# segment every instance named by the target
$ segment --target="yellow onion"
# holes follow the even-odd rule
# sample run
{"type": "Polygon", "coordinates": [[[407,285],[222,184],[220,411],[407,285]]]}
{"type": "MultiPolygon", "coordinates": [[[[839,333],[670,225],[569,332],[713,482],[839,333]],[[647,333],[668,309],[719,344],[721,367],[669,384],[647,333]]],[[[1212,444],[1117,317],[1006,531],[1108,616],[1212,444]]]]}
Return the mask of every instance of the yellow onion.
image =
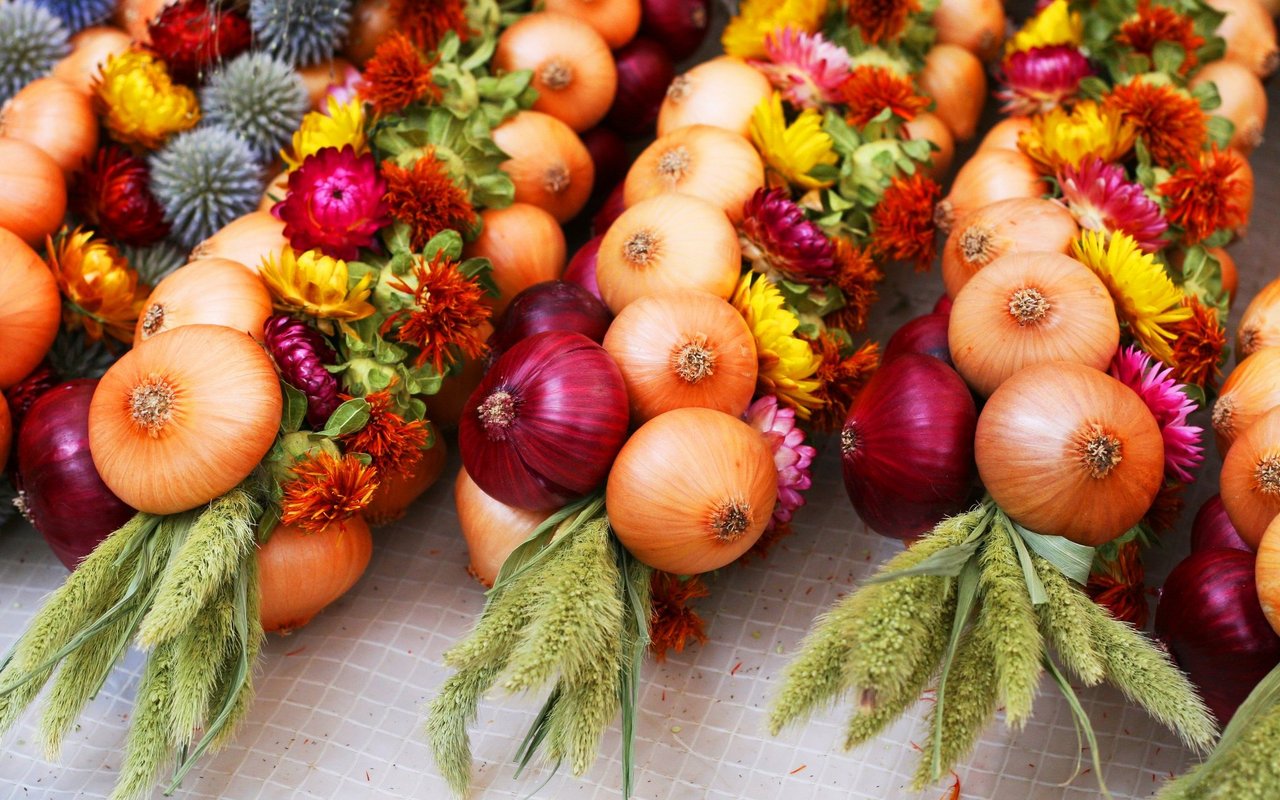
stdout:
{"type": "Polygon", "coordinates": [[[710,126],[730,131],[744,137],[748,135],[753,111],[760,102],[771,96],[772,87],[763,74],[740,59],[729,56],[719,56],[696,66],[675,78],[669,87],[659,112],[656,130],[661,137],[691,125],[710,126]]]}
{"type": "Polygon", "coordinates": [[[535,205],[551,213],[559,222],[564,223],[576,216],[589,199],[594,181],[594,166],[588,151],[576,133],[567,125],[551,115],[535,111],[521,111],[493,131],[493,140],[510,158],[500,166],[510,176],[515,185],[515,201],[535,205]]]}
{"type": "Polygon", "coordinates": [[[277,525],[267,542],[257,552],[261,598],[260,617],[265,631],[286,634],[307,624],[319,612],[346,593],[364,573],[372,554],[372,536],[368,525],[359,515],[333,524],[320,532],[310,533],[293,526],[277,525]]]}
{"type": "Polygon", "coordinates": [[[1267,283],[1250,302],[1241,318],[1237,334],[1237,356],[1241,358],[1249,356],[1265,348],[1280,347],[1280,278],[1267,283]]]}
{"type": "Polygon", "coordinates": [[[958,171],[949,193],[938,205],[935,212],[935,219],[942,230],[947,233],[958,219],[978,209],[1001,200],[1016,198],[1037,198],[1047,193],[1048,186],[1030,158],[1018,151],[992,147],[978,150],[958,171]]]}
{"type": "Polygon", "coordinates": [[[1005,14],[1002,0],[940,0],[930,21],[937,33],[936,42],[961,46],[985,62],[997,57],[1004,37],[1005,23],[1005,14]]]}
{"type": "Polygon", "coordinates": [[[0,361],[0,389],[7,389],[27,376],[42,360],[52,344],[59,330],[61,315],[61,299],[56,281],[44,262],[34,250],[13,233],[0,227],[0,340],[4,351],[0,361]]]}
{"type": "Polygon", "coordinates": [[[609,110],[617,90],[617,70],[609,45],[597,30],[586,21],[562,14],[535,11],[522,17],[501,33],[494,55],[494,66],[503,71],[529,70],[533,73],[532,86],[538,93],[532,109],[556,117],[577,132],[586,131],[600,122],[609,110]]]}
{"type": "Polygon", "coordinates": [[[986,97],[986,78],[982,63],[972,52],[956,44],[939,43],[928,51],[924,67],[918,78],[919,84],[925,95],[935,100],[934,113],[945,123],[958,141],[968,141],[975,134],[986,97]]]}
{"type": "Polygon", "coordinates": [[[991,149],[1001,149],[1019,152],[1018,140],[1022,132],[1030,128],[1030,118],[1022,116],[1005,117],[988,130],[981,140],[978,146],[978,150],[991,149]]]}
{"type": "Polygon", "coordinates": [[[14,234],[33,247],[39,248],[44,246],[46,238],[62,225],[67,203],[67,195],[65,178],[57,162],[38,147],[18,139],[0,138],[0,227],[14,234]]]}
{"type": "Polygon", "coordinates": [[[1259,77],[1264,78],[1273,73],[1280,62],[1280,52],[1277,48],[1277,31],[1271,16],[1257,0],[1208,0],[1208,5],[1226,15],[1215,33],[1226,41],[1226,59],[1241,63],[1259,77]]]}
{"type": "Polygon", "coordinates": [[[942,255],[942,277],[948,296],[954,299],[966,282],[983,267],[1003,255],[1018,252],[1052,252],[1069,253],[1072,243],[1079,234],[1079,229],[1071,212],[1059,203],[1039,198],[1013,198],[996,202],[969,213],[954,225],[946,241],[942,255]]]}
{"type": "Polygon", "coordinates": [[[284,223],[265,211],[254,211],[233,221],[194,248],[190,256],[191,260],[211,258],[225,259],[237,262],[255,273],[259,272],[261,265],[269,258],[278,260],[283,249],[290,242],[284,235],[284,223]]]}
{"type": "Polygon", "coordinates": [[[1190,83],[1192,87],[1207,83],[1214,83],[1222,104],[1212,111],[1214,115],[1227,118],[1235,126],[1230,145],[1246,155],[1262,142],[1268,107],[1266,90],[1261,81],[1249,68],[1240,62],[1229,60],[1220,60],[1204,65],[1190,83]]]}
{"type": "Polygon", "coordinates": [[[83,166],[84,161],[96,151],[99,137],[99,128],[90,97],[71,85],[57,78],[50,77],[37,80],[24,87],[0,109],[0,136],[24,141],[42,150],[56,162],[64,174],[69,176],[83,166]]]}
{"type": "Polygon", "coordinates": [[[161,280],[149,296],[135,328],[134,343],[138,344],[165,331],[192,324],[221,325],[247,333],[260,342],[263,337],[263,326],[272,313],[271,296],[258,276],[237,262],[211,258],[198,260],[181,267],[161,280]]]}
{"type": "Polygon", "coordinates": [[[903,125],[907,138],[928,141],[935,145],[930,164],[926,170],[927,174],[936,180],[943,178],[949,171],[954,156],[955,140],[950,129],[937,115],[925,112],[918,115],[903,125]]]}
{"type": "Polygon", "coordinates": [[[503,564],[512,551],[528,537],[552,512],[522,509],[506,505],[484,493],[470,477],[464,468],[460,468],[455,482],[454,495],[460,526],[470,556],[469,573],[488,588],[492,586],[503,564]]]}
{"type": "Polygon", "coordinates": [[[101,68],[110,56],[121,54],[130,48],[132,40],[128,34],[116,28],[105,26],[94,26],[81,31],[71,38],[72,51],[52,68],[52,76],[64,80],[86,95],[92,94],[94,82],[98,79],[101,68]]]}
{"type": "Polygon", "coordinates": [[[360,513],[371,526],[378,526],[390,523],[402,518],[411,504],[429,489],[440,477],[444,469],[447,457],[447,448],[445,442],[431,425],[432,448],[423,452],[422,456],[407,474],[395,472],[388,474],[380,473],[378,486],[370,503],[360,513]]]}
{"type": "Polygon", "coordinates": [[[552,215],[538,206],[517,202],[503,209],[486,209],[481,213],[482,231],[479,237],[465,248],[465,256],[488,258],[492,265],[491,276],[500,293],[499,298],[485,298],[493,307],[495,314],[500,314],[517,294],[531,285],[558,278],[563,270],[566,259],[566,246],[563,231],[552,215]]]}
{"type": "Polygon", "coordinates": [[[1220,492],[1223,505],[1232,524],[1243,541],[1256,550],[1268,526],[1280,513],[1280,408],[1273,408],[1261,416],[1234,441],[1225,457],[1220,476],[1220,492]]]}
{"type": "Polygon", "coordinates": [[[735,224],[742,219],[744,203],[764,184],[764,166],[757,151],[747,140],[722,129],[705,125],[689,125],[658,139],[642,152],[627,174],[624,189],[624,204],[629,208],[639,202],[662,194],[679,193],[698,197],[720,207],[735,224]]]}
{"type": "Polygon", "coordinates": [[[1220,454],[1226,455],[1237,438],[1265,413],[1280,405],[1280,347],[1267,346],[1256,349],[1239,363],[1223,384],[1212,411],[1211,418],[1220,454]]]}

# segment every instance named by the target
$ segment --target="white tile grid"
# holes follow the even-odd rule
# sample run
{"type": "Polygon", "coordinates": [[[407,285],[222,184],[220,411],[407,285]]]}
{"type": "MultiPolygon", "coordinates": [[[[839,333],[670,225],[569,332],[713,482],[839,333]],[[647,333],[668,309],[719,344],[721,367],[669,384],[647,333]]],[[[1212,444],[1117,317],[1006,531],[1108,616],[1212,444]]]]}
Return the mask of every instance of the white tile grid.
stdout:
{"type": "MultiPolygon", "coordinates": [[[[870,745],[846,754],[840,749],[847,704],[775,739],[765,734],[765,716],[783,664],[813,618],[897,549],[897,544],[866,531],[845,498],[834,453],[824,453],[810,503],[798,516],[795,536],[778,547],[767,563],[727,569],[710,580],[712,595],[699,606],[710,623],[711,642],[646,668],[638,725],[636,797],[646,800],[704,797],[713,800],[802,800],[806,798],[949,798],[950,779],[918,795],[907,789],[925,732],[923,704],[870,745]]],[[[483,602],[482,589],[465,574],[466,555],[452,507],[451,482],[445,480],[414,509],[408,521],[380,532],[369,572],[354,590],[306,628],[287,638],[272,637],[259,667],[257,702],[233,746],[198,766],[178,795],[191,798],[448,797],[421,733],[423,704],[447,675],[440,656],[466,631],[483,602]]],[[[44,761],[34,735],[38,714],[28,714],[0,753],[0,780],[16,797],[105,797],[114,781],[142,658],[131,652],[68,740],[61,762],[44,761]]],[[[958,770],[964,798],[1035,798],[1079,800],[1099,795],[1092,775],[1073,776],[1078,748],[1069,710],[1047,680],[1032,723],[1016,734],[997,723],[987,730],[974,755],[958,770]]],[[[598,763],[580,780],[542,768],[515,782],[510,759],[540,703],[542,698],[489,698],[473,727],[476,797],[524,797],[535,791],[542,798],[618,798],[619,740],[616,726],[609,731],[598,763]]],[[[1108,690],[1080,690],[1095,725],[1108,785],[1117,798],[1147,797],[1165,774],[1183,769],[1191,759],[1172,735],[1108,690]]],[[[0,611],[0,647],[7,647],[64,573],[31,528],[14,526],[0,537],[0,597],[10,598],[0,611]]]]}

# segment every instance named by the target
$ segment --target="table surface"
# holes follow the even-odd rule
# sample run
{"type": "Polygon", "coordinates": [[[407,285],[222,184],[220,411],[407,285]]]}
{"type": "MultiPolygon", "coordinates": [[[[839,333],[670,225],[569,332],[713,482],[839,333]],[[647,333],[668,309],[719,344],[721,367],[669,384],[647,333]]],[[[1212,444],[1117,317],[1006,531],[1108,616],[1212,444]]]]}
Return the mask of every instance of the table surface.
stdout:
{"type": "MultiPolygon", "coordinates": [[[[258,667],[258,699],[234,744],[200,764],[177,795],[189,798],[448,798],[421,731],[425,704],[448,675],[441,654],[467,631],[483,604],[483,589],[466,574],[467,557],[452,504],[452,479],[432,488],[401,523],[376,532],[376,549],[368,571],[351,592],[300,632],[270,639],[258,667]]],[[[708,580],[712,593],[698,608],[710,622],[710,641],[644,670],[637,734],[637,797],[643,800],[819,798],[954,798],[950,779],[917,795],[909,790],[926,709],[918,707],[873,743],[848,753],[839,747],[847,708],[839,708],[775,739],[765,733],[765,714],[783,667],[811,621],[901,546],[867,531],[844,496],[835,448],[823,442],[813,489],[788,538],[765,563],[726,569],[708,580]]],[[[131,651],[86,712],[58,761],[44,760],[34,737],[36,714],[28,714],[0,749],[0,792],[15,797],[105,797],[114,785],[142,659],[131,651]]],[[[1068,706],[1046,681],[1031,722],[1019,732],[994,723],[957,773],[962,798],[1070,800],[1098,797],[1097,781],[1082,762],[1068,706]]],[[[595,766],[580,779],[542,767],[516,780],[512,758],[542,698],[490,697],[472,729],[476,760],[474,797],[619,798],[619,734],[615,723],[595,766]]],[[[1194,760],[1167,731],[1106,687],[1079,691],[1095,727],[1107,786],[1117,799],[1149,797],[1166,776],[1183,770],[1194,760]]],[[[32,528],[15,522],[0,532],[0,647],[7,650],[46,596],[67,574],[32,528]]],[[[1247,237],[1231,249],[1242,275],[1232,327],[1253,293],[1278,274],[1272,259],[1280,250],[1280,123],[1273,114],[1266,141],[1253,156],[1258,185],[1254,224],[1247,237]]],[[[887,277],[871,330],[881,342],[902,322],[928,309],[941,291],[940,275],[899,271],[887,277]]],[[[1178,530],[1149,555],[1149,584],[1156,586],[1187,549],[1187,532],[1195,507],[1216,490],[1219,461],[1211,452],[1178,530]]],[[[1280,106],[1280,81],[1267,87],[1273,109],[1280,106]]]]}

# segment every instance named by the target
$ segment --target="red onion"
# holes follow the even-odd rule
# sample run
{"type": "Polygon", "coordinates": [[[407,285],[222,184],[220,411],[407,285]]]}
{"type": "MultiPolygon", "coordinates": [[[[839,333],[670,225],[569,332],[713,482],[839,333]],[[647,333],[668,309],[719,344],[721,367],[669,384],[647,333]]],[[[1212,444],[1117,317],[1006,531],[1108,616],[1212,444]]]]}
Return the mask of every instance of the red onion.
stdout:
{"type": "Polygon", "coordinates": [[[662,44],[675,61],[680,61],[692,55],[702,43],[708,31],[710,16],[710,0],[641,0],[642,11],[641,34],[662,44]]]}
{"type": "Polygon", "coordinates": [[[1255,556],[1237,549],[1209,549],[1195,552],[1175,567],[1166,580],[1157,610],[1154,633],[1163,641],[1180,667],[1186,671],[1219,721],[1225,724],[1256,684],[1280,662],[1280,637],[1272,630],[1259,603],[1255,578],[1255,556]]]}
{"type": "Polygon", "coordinates": [[[603,189],[622,181],[625,177],[630,166],[631,160],[625,143],[618,133],[606,127],[599,126],[579,134],[592,160],[594,169],[594,189],[590,203],[594,208],[601,205],[608,199],[603,189]]]}
{"type": "Polygon", "coordinates": [[[592,231],[594,235],[603,236],[608,229],[613,223],[626,209],[624,194],[625,181],[619,181],[606,198],[601,207],[592,218],[592,231]]]}
{"type": "Polygon", "coordinates": [[[932,310],[936,314],[940,314],[949,315],[954,302],[951,297],[944,293],[936,302],[932,310]]]}
{"type": "Polygon", "coordinates": [[[947,314],[932,313],[908,321],[891,336],[882,355],[882,364],[907,353],[918,353],[936,358],[949,366],[953,367],[947,336],[949,318],[947,314]]]}
{"type": "Polygon", "coordinates": [[[496,324],[488,341],[492,358],[496,360],[515,344],[535,334],[547,331],[567,331],[580,333],[597,343],[601,343],[612,319],[609,310],[600,299],[578,284],[559,280],[537,283],[523,290],[514,297],[496,324]]]}
{"type": "Polygon", "coordinates": [[[554,331],[537,334],[514,345],[491,368],[465,405],[459,431],[459,446],[466,471],[486,494],[507,505],[534,510],[558,507],[595,489],[603,482],[626,437],[629,414],[628,399],[621,372],[604,349],[579,333],[554,331]]]}
{"type": "Polygon", "coordinates": [[[906,353],[883,365],[854,400],[840,436],[845,487],[857,512],[872,529],[885,536],[908,539],[927,531],[943,517],[962,511],[971,498],[976,474],[973,451],[977,414],[972,396],[960,375],[938,359],[915,353],[906,353]]]}
{"type": "Polygon", "coordinates": [[[614,53],[618,74],[617,91],[605,123],[624,136],[652,135],[660,107],[674,75],[673,61],[663,46],[650,39],[638,37],[614,53]]]}
{"type": "Polygon", "coordinates": [[[26,514],[61,562],[71,570],[104,538],[132,517],[135,511],[120,500],[106,487],[95,468],[88,446],[88,416],[90,401],[98,383],[97,379],[78,379],[60,385],[42,394],[28,409],[18,436],[19,476],[26,514]]]}
{"type": "Polygon", "coordinates": [[[569,262],[562,277],[563,280],[582,286],[598,299],[603,299],[599,287],[596,271],[599,250],[604,235],[597,235],[588,241],[577,251],[569,262]]]}
{"type": "Polygon", "coordinates": [[[1216,548],[1240,550],[1253,553],[1253,549],[1241,538],[1227,516],[1220,494],[1215,494],[1204,503],[1196,514],[1192,527],[1190,542],[1192,553],[1216,548]]]}

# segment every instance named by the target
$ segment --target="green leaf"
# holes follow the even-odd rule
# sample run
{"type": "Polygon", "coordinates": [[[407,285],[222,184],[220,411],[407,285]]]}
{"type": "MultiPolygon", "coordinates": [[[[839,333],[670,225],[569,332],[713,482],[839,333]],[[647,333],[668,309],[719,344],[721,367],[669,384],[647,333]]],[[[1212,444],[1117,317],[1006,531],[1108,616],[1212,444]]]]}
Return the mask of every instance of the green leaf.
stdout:
{"type": "Polygon", "coordinates": [[[575,515],[579,515],[570,527],[578,527],[603,509],[603,497],[598,494],[583,498],[565,506],[550,516],[531,532],[521,544],[516,547],[503,563],[493,586],[486,594],[491,597],[495,596],[513,581],[530,568],[541,561],[561,543],[571,538],[568,531],[552,541],[543,541],[551,539],[560,524],[575,515]]]}
{"type": "Polygon", "coordinates": [[[293,433],[299,430],[306,413],[307,405],[307,398],[303,393],[282,379],[280,382],[284,400],[280,429],[285,434],[293,433]]]}
{"type": "Polygon", "coordinates": [[[321,436],[335,438],[352,433],[361,429],[367,423],[370,416],[370,408],[368,402],[362,398],[354,398],[341,404],[330,416],[324,429],[320,432],[321,436]]]}
{"type": "Polygon", "coordinates": [[[1048,596],[1045,588],[1035,569],[1031,556],[1021,535],[1010,535],[1010,539],[1013,541],[1025,579],[1032,605],[1039,606],[1048,602],[1048,596]]]}
{"type": "Polygon", "coordinates": [[[1229,144],[1235,132],[1235,125],[1227,118],[1210,114],[1205,122],[1210,141],[1221,149],[1225,149],[1229,144]]]}
{"type": "Polygon", "coordinates": [[[1082,98],[1096,100],[1108,93],[1109,87],[1105,81],[1095,76],[1091,76],[1081,80],[1078,86],[1078,93],[1082,98]]]}
{"type": "Polygon", "coordinates": [[[1048,536],[1031,531],[1011,520],[1012,527],[1031,550],[1048,561],[1068,578],[1080,585],[1087,584],[1094,556],[1094,548],[1078,544],[1060,536],[1048,536]]]}
{"type": "Polygon", "coordinates": [[[451,229],[447,229],[435,235],[428,241],[423,249],[423,256],[430,260],[442,255],[449,260],[457,260],[462,257],[463,241],[460,233],[451,229]]]}
{"type": "Polygon", "coordinates": [[[890,572],[877,573],[864,580],[864,584],[869,585],[879,583],[884,583],[903,578],[928,575],[950,577],[958,576],[968,565],[979,548],[981,541],[980,536],[970,538],[961,544],[943,548],[925,558],[913,566],[890,572]]]}
{"type": "MultiPolygon", "coordinates": [[[[946,681],[964,630],[974,609],[979,581],[979,566],[977,557],[973,557],[966,562],[960,572],[957,582],[957,606],[950,635],[941,663],[941,670],[936,695],[935,716],[941,720],[944,710],[946,681]]],[[[942,772],[942,726],[935,727],[930,749],[931,772],[936,775],[942,772]]]]}
{"type": "MultiPolygon", "coordinates": [[[[1095,733],[1090,721],[1070,683],[1057,667],[1053,660],[1046,655],[1044,661],[1046,670],[1059,687],[1071,710],[1078,738],[1082,735],[1088,747],[1093,764],[1092,768],[1098,782],[1099,789],[1104,797],[1111,797],[1103,779],[1100,755],[1095,733]]],[[[1060,785],[1066,786],[1075,777],[1073,774],[1072,778],[1060,785]]]]}
{"type": "Polygon", "coordinates": [[[1156,70],[1172,75],[1177,75],[1187,56],[1185,49],[1180,45],[1174,42],[1163,40],[1157,42],[1153,50],[1152,57],[1156,70]]]}

